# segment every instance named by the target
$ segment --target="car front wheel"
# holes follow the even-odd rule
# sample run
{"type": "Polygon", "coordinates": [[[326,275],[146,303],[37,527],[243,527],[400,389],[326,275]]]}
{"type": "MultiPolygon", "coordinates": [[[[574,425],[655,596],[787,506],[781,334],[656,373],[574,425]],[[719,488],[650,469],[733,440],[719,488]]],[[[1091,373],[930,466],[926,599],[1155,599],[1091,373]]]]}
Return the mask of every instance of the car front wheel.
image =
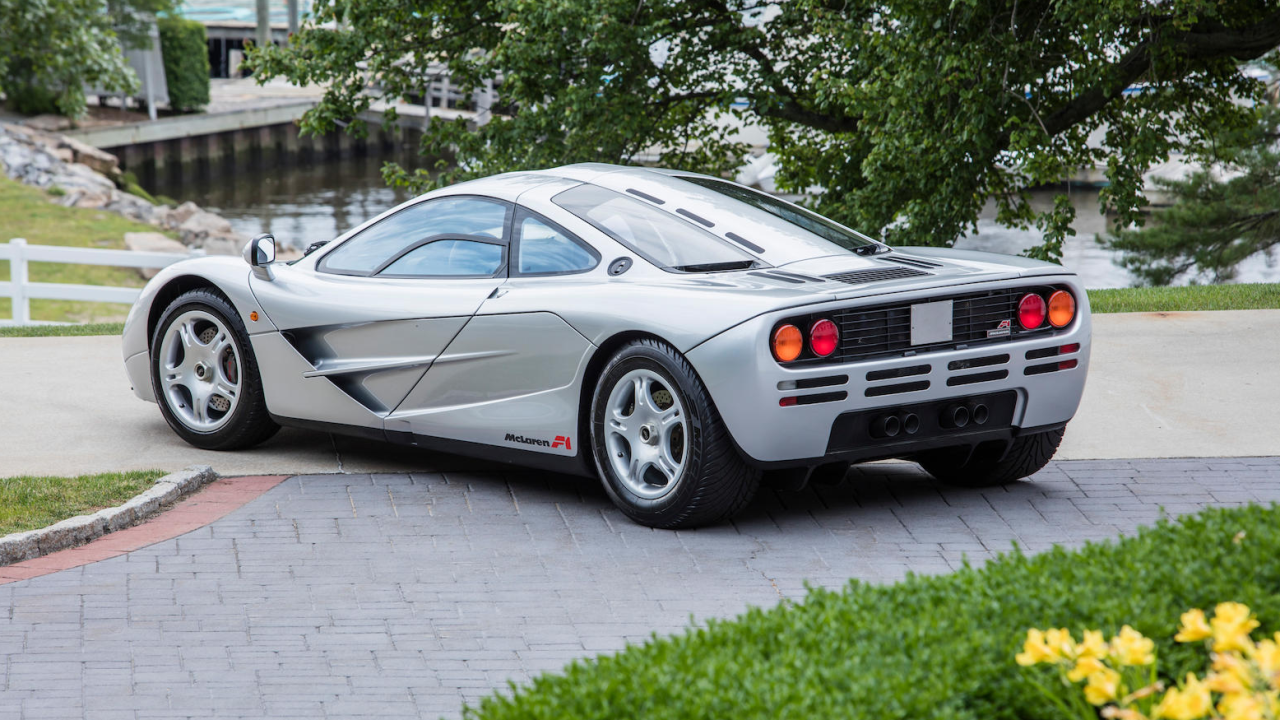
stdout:
{"type": "Polygon", "coordinates": [[[761,474],[742,460],[707,392],[691,366],[674,348],[655,340],[644,339],[631,342],[616,353],[605,366],[598,381],[591,409],[591,438],[596,466],[611,499],[632,520],[650,527],[671,529],[696,527],[721,522],[746,507],[756,492],[761,474]]]}
{"type": "Polygon", "coordinates": [[[157,325],[151,344],[151,372],[154,393],[164,418],[175,432],[190,444],[203,449],[227,450],[251,447],[271,437],[279,428],[268,415],[257,367],[247,333],[236,311],[224,297],[209,289],[196,289],[179,296],[166,308],[157,325]]]}

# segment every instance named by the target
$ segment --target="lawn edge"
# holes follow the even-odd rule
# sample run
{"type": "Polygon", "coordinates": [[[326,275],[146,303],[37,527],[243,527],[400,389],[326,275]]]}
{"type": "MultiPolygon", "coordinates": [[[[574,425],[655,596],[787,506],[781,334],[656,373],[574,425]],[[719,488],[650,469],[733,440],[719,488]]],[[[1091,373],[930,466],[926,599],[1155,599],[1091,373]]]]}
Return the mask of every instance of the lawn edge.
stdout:
{"type": "Polygon", "coordinates": [[[158,478],[154,485],[121,505],[104,509],[92,514],[75,516],[40,529],[9,534],[0,538],[0,567],[85,544],[104,535],[131,527],[149,519],[179,500],[219,477],[210,466],[194,465],[158,478]]]}

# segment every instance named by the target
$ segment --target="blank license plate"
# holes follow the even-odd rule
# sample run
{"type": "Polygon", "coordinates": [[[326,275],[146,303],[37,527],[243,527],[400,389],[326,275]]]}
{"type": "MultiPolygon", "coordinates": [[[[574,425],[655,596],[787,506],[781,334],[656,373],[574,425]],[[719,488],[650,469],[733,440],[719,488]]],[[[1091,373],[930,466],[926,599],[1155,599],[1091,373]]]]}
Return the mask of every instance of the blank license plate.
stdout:
{"type": "Polygon", "coordinates": [[[911,346],[951,341],[953,336],[953,304],[951,300],[911,305],[911,346]]]}

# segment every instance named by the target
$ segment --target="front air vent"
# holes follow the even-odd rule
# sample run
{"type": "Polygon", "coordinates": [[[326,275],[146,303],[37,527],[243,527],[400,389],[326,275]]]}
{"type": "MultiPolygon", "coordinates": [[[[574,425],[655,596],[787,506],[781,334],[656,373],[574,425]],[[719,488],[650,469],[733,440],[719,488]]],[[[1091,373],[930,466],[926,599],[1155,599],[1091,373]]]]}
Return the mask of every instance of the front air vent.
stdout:
{"type": "Polygon", "coordinates": [[[895,256],[881,258],[882,261],[891,262],[918,268],[937,268],[944,266],[940,263],[912,257],[895,256]]]}
{"type": "Polygon", "coordinates": [[[896,267],[892,268],[874,268],[823,276],[827,279],[853,285],[857,285],[931,275],[931,273],[916,269],[904,267],[896,267]]]}

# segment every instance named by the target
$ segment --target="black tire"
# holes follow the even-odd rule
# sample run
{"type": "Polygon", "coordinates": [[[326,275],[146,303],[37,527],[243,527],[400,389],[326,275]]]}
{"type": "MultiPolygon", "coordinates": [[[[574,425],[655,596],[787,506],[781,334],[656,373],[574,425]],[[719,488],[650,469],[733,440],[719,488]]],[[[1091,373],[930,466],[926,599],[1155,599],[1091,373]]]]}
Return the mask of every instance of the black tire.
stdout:
{"type": "Polygon", "coordinates": [[[738,452],[708,392],[694,370],[678,351],[663,342],[640,338],[620,348],[603,368],[597,383],[591,407],[590,424],[591,443],[597,471],[610,498],[633,521],[649,527],[665,529],[693,528],[722,522],[747,507],[759,487],[760,472],[745,462],[738,452]],[[683,408],[688,440],[681,470],[665,495],[655,498],[646,498],[634,492],[613,469],[605,439],[605,416],[610,393],[624,376],[641,369],[656,373],[668,389],[675,390],[683,408]]]}
{"type": "Polygon", "coordinates": [[[161,316],[151,339],[150,352],[151,381],[156,400],[167,423],[184,440],[195,447],[211,450],[233,450],[251,447],[268,439],[280,429],[270,418],[266,405],[257,363],[243,322],[230,302],[215,290],[202,288],[189,291],[172,301],[161,316]],[[188,427],[177,416],[169,405],[171,401],[162,386],[160,374],[160,351],[162,340],[175,320],[189,310],[199,310],[216,317],[229,331],[240,357],[239,368],[241,387],[238,400],[226,423],[212,432],[201,432],[188,427]]]}
{"type": "Polygon", "coordinates": [[[984,444],[976,448],[965,462],[961,454],[968,454],[968,450],[960,451],[942,450],[917,458],[917,462],[934,478],[951,485],[976,488],[1006,485],[1028,477],[1043,469],[1053,457],[1064,436],[1065,428],[1017,437],[1008,447],[1001,443],[984,444]]]}

